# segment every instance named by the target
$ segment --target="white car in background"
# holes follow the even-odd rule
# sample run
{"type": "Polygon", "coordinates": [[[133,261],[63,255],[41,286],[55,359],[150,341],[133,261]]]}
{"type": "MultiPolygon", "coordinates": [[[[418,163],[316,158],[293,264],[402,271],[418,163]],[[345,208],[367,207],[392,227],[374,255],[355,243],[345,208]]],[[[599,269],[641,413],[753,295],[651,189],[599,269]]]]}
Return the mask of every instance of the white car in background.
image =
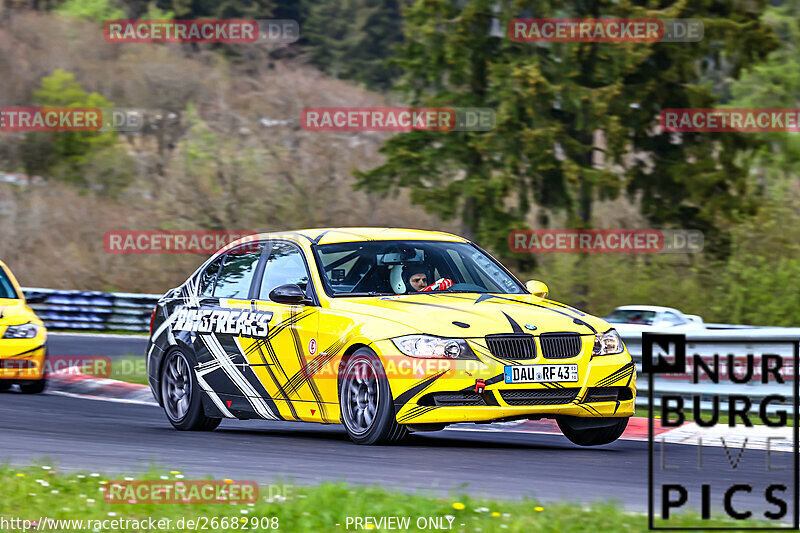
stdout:
{"type": "Polygon", "coordinates": [[[619,333],[666,332],[682,333],[683,332],[702,330],[706,329],[701,316],[685,314],[678,310],[673,308],[658,306],[635,305],[617,307],[612,313],[605,317],[606,321],[612,324],[619,333]]]}

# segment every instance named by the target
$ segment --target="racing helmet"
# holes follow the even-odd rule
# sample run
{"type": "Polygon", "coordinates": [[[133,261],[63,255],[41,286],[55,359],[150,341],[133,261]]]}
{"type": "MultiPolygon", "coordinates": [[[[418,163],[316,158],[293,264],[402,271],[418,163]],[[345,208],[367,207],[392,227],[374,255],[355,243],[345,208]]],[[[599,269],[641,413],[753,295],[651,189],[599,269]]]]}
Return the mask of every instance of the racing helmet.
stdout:
{"type": "Polygon", "coordinates": [[[393,290],[396,294],[404,294],[416,291],[410,286],[409,281],[412,276],[419,273],[425,274],[428,281],[430,284],[432,277],[431,269],[425,263],[414,263],[405,265],[394,265],[390,272],[390,283],[393,290]]]}

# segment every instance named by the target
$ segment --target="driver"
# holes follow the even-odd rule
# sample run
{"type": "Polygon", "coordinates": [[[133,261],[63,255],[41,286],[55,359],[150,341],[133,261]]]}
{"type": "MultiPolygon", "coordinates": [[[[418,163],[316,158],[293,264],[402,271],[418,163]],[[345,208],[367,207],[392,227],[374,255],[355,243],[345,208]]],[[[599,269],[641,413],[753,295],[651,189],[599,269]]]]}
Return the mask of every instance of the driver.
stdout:
{"type": "Polygon", "coordinates": [[[404,266],[403,271],[403,278],[408,292],[418,292],[428,286],[428,267],[423,263],[404,266]]]}
{"type": "Polygon", "coordinates": [[[431,268],[427,265],[423,263],[413,263],[409,264],[395,266],[391,271],[390,275],[392,288],[396,294],[403,294],[432,291],[445,290],[453,285],[452,280],[443,278],[433,283],[429,283],[432,278],[431,268]]]}
{"type": "Polygon", "coordinates": [[[394,266],[390,271],[390,283],[393,291],[397,294],[405,294],[418,292],[428,286],[431,275],[430,268],[424,263],[408,263],[394,266]]]}

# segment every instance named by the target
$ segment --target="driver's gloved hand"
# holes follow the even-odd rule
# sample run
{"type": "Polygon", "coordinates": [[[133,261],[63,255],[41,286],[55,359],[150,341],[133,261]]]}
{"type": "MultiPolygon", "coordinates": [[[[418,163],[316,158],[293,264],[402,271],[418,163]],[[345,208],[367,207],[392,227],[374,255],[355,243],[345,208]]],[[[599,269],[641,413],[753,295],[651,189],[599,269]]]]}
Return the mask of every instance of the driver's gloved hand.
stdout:
{"type": "Polygon", "coordinates": [[[440,278],[439,280],[428,286],[421,289],[420,292],[441,290],[445,290],[449,288],[453,285],[453,280],[446,278],[440,278]]]}

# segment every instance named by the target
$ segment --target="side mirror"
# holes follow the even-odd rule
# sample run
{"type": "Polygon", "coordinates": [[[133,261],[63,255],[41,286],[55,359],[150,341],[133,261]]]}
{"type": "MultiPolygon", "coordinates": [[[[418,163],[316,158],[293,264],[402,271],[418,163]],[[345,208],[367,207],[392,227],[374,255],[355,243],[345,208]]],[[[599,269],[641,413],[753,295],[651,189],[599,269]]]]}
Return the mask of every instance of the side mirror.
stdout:
{"type": "Polygon", "coordinates": [[[533,295],[538,296],[542,298],[546,298],[548,294],[549,290],[546,284],[540,281],[536,280],[531,280],[526,282],[525,286],[528,291],[533,295]]]}
{"type": "Polygon", "coordinates": [[[274,302],[278,303],[307,305],[311,303],[311,301],[300,286],[296,284],[286,284],[275,287],[269,294],[269,299],[274,302]]]}

